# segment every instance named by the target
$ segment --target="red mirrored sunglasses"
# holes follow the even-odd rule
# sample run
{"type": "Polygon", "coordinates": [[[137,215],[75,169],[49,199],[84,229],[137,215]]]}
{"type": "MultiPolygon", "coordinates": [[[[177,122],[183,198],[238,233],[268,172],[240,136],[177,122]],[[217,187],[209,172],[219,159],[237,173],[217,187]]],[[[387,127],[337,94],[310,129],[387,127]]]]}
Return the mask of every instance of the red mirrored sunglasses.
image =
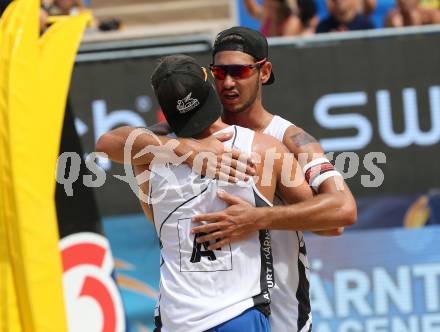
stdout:
{"type": "Polygon", "coordinates": [[[217,79],[224,80],[228,74],[235,79],[244,79],[250,77],[252,74],[254,69],[258,69],[268,60],[264,59],[252,64],[241,64],[221,65],[217,65],[211,64],[210,69],[213,75],[217,79]]]}

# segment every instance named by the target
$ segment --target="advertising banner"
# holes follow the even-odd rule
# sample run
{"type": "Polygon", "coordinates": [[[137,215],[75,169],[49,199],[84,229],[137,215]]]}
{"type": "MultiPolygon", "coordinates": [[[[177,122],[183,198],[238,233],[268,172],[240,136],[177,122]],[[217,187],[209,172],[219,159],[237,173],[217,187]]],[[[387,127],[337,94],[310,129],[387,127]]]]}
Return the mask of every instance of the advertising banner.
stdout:
{"type": "Polygon", "coordinates": [[[320,238],[313,236],[306,238],[311,269],[311,290],[313,314],[313,330],[317,332],[429,332],[440,331],[440,246],[438,242],[440,227],[434,226],[413,230],[397,229],[378,231],[349,232],[340,238],[320,238]]]}
{"type": "Polygon", "coordinates": [[[154,309],[159,295],[160,261],[160,255],[159,242],[153,224],[147,220],[143,214],[121,216],[105,218],[103,225],[105,233],[110,242],[112,252],[115,258],[116,273],[118,285],[121,292],[128,323],[131,332],[140,332],[153,331],[154,325],[154,309]]]}

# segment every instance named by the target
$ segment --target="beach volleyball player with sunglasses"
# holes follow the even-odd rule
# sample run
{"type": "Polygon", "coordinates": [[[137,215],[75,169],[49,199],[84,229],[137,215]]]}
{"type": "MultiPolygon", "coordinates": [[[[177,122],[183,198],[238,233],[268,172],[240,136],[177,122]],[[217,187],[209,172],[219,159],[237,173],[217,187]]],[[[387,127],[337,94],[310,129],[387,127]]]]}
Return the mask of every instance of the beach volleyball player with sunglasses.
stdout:
{"type": "MultiPolygon", "coordinates": [[[[267,39],[257,31],[242,27],[235,27],[220,32],[215,39],[213,50],[213,61],[210,67],[215,79],[216,90],[223,105],[223,121],[231,125],[237,125],[270,135],[281,141],[297,158],[309,183],[316,195],[312,199],[295,204],[270,208],[256,208],[248,206],[243,202],[234,204],[222,212],[197,216],[193,220],[211,222],[195,228],[196,232],[214,234],[205,236],[200,240],[211,240],[215,238],[223,238],[213,248],[244,239],[256,229],[271,229],[275,277],[275,288],[272,289],[271,318],[272,332],[297,332],[312,331],[311,311],[309,289],[307,253],[302,231],[312,231],[321,235],[339,235],[345,227],[356,222],[356,206],[353,196],[340,174],[325,157],[321,146],[312,136],[289,121],[267,111],[262,104],[262,86],[274,83],[275,79],[268,53],[267,39]]],[[[234,197],[225,197],[230,203],[234,197]]]]}

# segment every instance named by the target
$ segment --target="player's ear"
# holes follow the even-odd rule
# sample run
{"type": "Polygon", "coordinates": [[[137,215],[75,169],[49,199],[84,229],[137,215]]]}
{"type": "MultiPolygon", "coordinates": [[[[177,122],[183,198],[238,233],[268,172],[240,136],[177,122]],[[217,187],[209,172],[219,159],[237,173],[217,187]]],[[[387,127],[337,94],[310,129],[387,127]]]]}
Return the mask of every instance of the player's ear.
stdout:
{"type": "Polygon", "coordinates": [[[272,63],[268,61],[266,61],[262,66],[260,72],[260,80],[262,84],[266,83],[269,79],[272,71],[272,63]]]}

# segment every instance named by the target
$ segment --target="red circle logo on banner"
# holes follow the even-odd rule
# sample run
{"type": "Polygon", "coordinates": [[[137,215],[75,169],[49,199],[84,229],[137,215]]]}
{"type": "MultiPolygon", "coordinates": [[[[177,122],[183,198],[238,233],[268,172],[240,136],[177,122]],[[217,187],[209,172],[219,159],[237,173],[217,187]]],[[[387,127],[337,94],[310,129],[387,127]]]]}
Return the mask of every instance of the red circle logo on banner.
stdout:
{"type": "Polygon", "coordinates": [[[69,331],[91,331],[114,332],[125,331],[125,318],[121,296],[112,275],[114,268],[114,262],[112,257],[108,240],[102,235],[95,233],[76,233],[63,238],[60,243],[63,265],[63,278],[64,294],[69,327],[69,331]]]}

